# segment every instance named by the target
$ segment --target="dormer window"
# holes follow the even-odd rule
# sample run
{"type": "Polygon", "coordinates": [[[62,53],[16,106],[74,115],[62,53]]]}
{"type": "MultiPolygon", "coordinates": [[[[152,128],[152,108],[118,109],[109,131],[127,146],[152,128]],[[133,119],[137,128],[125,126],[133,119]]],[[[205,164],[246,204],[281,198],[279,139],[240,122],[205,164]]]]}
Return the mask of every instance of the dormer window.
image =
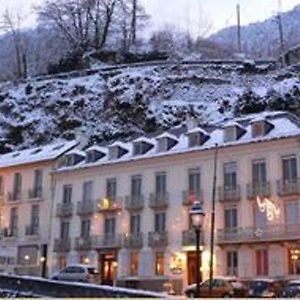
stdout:
{"type": "Polygon", "coordinates": [[[144,141],[140,141],[138,142],[134,142],[133,145],[133,154],[136,155],[142,155],[146,153],[153,148],[153,145],[144,141]]]}
{"type": "Polygon", "coordinates": [[[208,134],[207,134],[202,130],[199,128],[187,133],[188,137],[189,145],[189,147],[194,147],[203,145],[209,138],[208,134]]]}
{"type": "Polygon", "coordinates": [[[237,140],[247,131],[237,123],[235,124],[229,125],[225,127],[223,132],[224,134],[224,142],[236,141],[237,140]]]}
{"type": "Polygon", "coordinates": [[[257,121],[253,121],[251,125],[251,130],[252,136],[253,138],[263,136],[270,132],[269,131],[273,129],[273,124],[272,124],[266,120],[261,120],[257,121]]]}
{"type": "Polygon", "coordinates": [[[104,153],[100,151],[94,150],[89,150],[91,151],[87,151],[86,162],[87,163],[91,163],[95,162],[99,160],[105,156],[105,153],[104,153]]]}
{"type": "Polygon", "coordinates": [[[128,153],[128,150],[124,148],[119,145],[114,145],[109,147],[109,160],[112,160],[117,159],[121,157],[127,153],[128,153]]]}
{"type": "Polygon", "coordinates": [[[85,159],[85,155],[84,153],[80,151],[75,151],[77,152],[68,153],[63,157],[62,166],[72,166],[77,165],[77,164],[85,159]]]}
{"type": "Polygon", "coordinates": [[[168,137],[163,137],[159,139],[158,140],[158,152],[162,152],[167,151],[172,148],[177,144],[177,141],[168,137]]]}

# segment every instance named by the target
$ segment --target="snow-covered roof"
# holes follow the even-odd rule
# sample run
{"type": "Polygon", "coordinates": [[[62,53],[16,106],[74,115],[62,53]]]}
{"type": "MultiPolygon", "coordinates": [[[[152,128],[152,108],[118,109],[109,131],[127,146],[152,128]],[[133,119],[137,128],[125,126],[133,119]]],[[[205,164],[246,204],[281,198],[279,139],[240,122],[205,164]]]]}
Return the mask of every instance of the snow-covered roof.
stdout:
{"type": "Polygon", "coordinates": [[[263,122],[267,121],[265,117],[263,116],[257,116],[257,117],[252,119],[250,122],[250,124],[258,122],[263,122]]]}
{"type": "Polygon", "coordinates": [[[178,140],[178,138],[174,135],[166,131],[167,132],[164,132],[155,138],[158,139],[165,138],[169,138],[174,140],[178,140]]]}
{"type": "Polygon", "coordinates": [[[76,155],[84,157],[86,156],[86,152],[82,151],[78,149],[73,149],[66,154],[67,155],[76,155]]]}
{"type": "Polygon", "coordinates": [[[107,149],[106,147],[102,147],[97,145],[94,145],[85,150],[86,152],[93,151],[97,151],[105,154],[107,153],[107,149]]]}
{"type": "Polygon", "coordinates": [[[153,139],[142,136],[138,138],[133,141],[133,143],[146,142],[144,143],[153,144],[155,143],[155,140],[153,139]]]}
{"type": "Polygon", "coordinates": [[[0,156],[0,168],[33,163],[57,159],[61,155],[75,147],[79,143],[76,141],[64,141],[57,143],[24,150],[18,151],[13,152],[6,154],[0,156]]]}
{"type": "Polygon", "coordinates": [[[226,122],[223,126],[223,128],[232,127],[236,126],[237,127],[243,128],[243,126],[236,121],[234,120],[226,122]]]}
{"type": "Polygon", "coordinates": [[[208,132],[203,129],[199,127],[195,127],[197,128],[192,129],[187,132],[187,134],[197,133],[201,133],[205,135],[209,135],[208,132]]]}
{"type": "MultiPolygon", "coordinates": [[[[181,133],[177,137],[168,132],[153,137],[153,142],[157,143],[157,138],[168,137],[176,140],[177,142],[172,148],[166,151],[157,151],[157,147],[155,147],[143,155],[134,155],[133,150],[132,143],[115,142],[110,146],[119,146],[123,148],[128,149],[128,153],[116,159],[110,160],[104,157],[103,159],[94,163],[87,164],[83,162],[75,166],[69,167],[65,170],[63,166],[59,171],[104,165],[109,164],[113,164],[131,161],[178,154],[199,151],[204,151],[215,148],[216,144],[221,148],[260,142],[264,142],[274,140],[291,137],[300,137],[300,119],[292,114],[280,112],[272,112],[270,113],[264,112],[259,114],[248,115],[244,117],[231,120],[230,122],[226,121],[226,124],[238,124],[237,122],[243,123],[241,125],[245,132],[239,139],[232,141],[224,141],[223,135],[225,122],[212,126],[213,130],[208,133],[209,138],[201,145],[193,147],[189,147],[187,129],[177,131],[181,133]],[[260,117],[265,118],[273,124],[273,129],[264,135],[263,136],[253,137],[251,127],[251,121],[260,117]]],[[[144,140],[141,137],[140,140],[144,140]]]]}
{"type": "Polygon", "coordinates": [[[126,143],[119,141],[117,141],[108,146],[111,148],[112,147],[118,147],[123,148],[127,150],[130,150],[131,146],[131,143],[126,143]]]}

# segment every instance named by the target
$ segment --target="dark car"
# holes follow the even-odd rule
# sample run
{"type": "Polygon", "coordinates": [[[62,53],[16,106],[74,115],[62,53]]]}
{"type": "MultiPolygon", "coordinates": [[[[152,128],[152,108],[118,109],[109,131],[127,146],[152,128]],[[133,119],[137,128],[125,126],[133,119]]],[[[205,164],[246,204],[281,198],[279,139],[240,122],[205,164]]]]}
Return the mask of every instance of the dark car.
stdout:
{"type": "MultiPolygon", "coordinates": [[[[245,297],[248,295],[246,287],[240,282],[236,278],[228,277],[217,277],[212,280],[212,292],[210,295],[209,285],[210,281],[208,279],[200,284],[200,297],[205,297],[203,298],[212,297],[216,298],[223,297],[245,297]]],[[[185,289],[185,293],[187,297],[196,297],[196,284],[192,284],[185,289]]]]}
{"type": "Polygon", "coordinates": [[[294,280],[290,281],[282,288],[282,289],[279,296],[283,298],[295,298],[300,297],[300,281],[294,280]]]}
{"type": "Polygon", "coordinates": [[[282,289],[282,284],[280,281],[273,279],[265,278],[267,279],[257,278],[259,279],[254,279],[250,281],[249,286],[249,297],[262,298],[267,298],[278,297],[280,293],[281,287],[282,289]]]}

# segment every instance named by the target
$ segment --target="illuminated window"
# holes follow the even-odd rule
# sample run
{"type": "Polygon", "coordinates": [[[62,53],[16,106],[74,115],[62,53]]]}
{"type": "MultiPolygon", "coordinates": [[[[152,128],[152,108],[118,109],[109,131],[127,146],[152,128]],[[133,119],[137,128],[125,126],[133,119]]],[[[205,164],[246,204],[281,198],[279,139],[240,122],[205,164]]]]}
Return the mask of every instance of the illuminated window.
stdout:
{"type": "Polygon", "coordinates": [[[67,264],[66,259],[66,257],[64,256],[59,256],[58,261],[58,265],[59,269],[65,268],[67,264]]]}
{"type": "Polygon", "coordinates": [[[289,254],[288,252],[289,257],[288,262],[289,260],[289,274],[294,275],[299,275],[300,273],[300,249],[289,249],[289,254]]]}
{"type": "Polygon", "coordinates": [[[156,253],[155,262],[155,275],[159,276],[163,276],[164,274],[164,253],[162,252],[158,252],[156,253]]]}
{"type": "Polygon", "coordinates": [[[139,253],[137,252],[131,252],[130,255],[130,274],[131,276],[135,276],[138,275],[138,269],[139,257],[139,253]]]}

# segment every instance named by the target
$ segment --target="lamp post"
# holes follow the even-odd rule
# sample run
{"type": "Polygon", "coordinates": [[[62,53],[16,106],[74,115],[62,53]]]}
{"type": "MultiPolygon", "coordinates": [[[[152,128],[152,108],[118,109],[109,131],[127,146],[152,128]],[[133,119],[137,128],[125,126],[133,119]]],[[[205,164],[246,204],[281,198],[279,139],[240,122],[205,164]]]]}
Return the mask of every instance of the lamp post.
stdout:
{"type": "Polygon", "coordinates": [[[191,217],[192,223],[193,226],[195,230],[196,240],[196,297],[200,297],[200,246],[200,231],[202,227],[205,214],[203,211],[201,203],[197,201],[195,202],[194,202],[191,208],[189,213],[191,217]]]}

